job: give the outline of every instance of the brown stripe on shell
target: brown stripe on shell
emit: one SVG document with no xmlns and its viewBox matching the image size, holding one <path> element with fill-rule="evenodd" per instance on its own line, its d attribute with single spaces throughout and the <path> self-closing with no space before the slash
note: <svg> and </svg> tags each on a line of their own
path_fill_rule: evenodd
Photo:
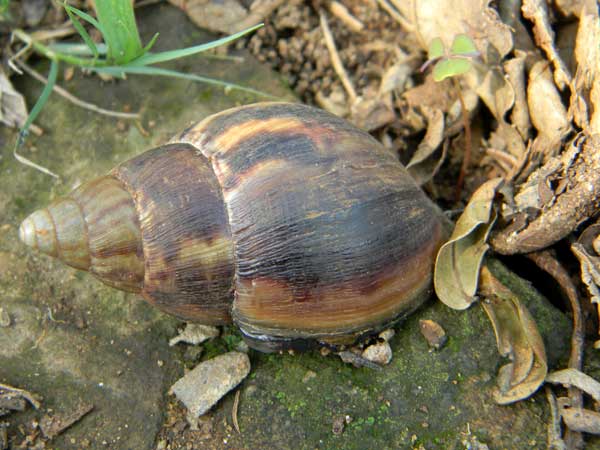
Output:
<svg viewBox="0 0 600 450">
<path fill-rule="evenodd" d="M 188 144 L 170 144 L 147 152 L 117 167 L 112 173 L 126 185 L 128 190 L 135 194 L 135 202 L 141 228 L 145 266 L 143 295 L 149 301 L 165 311 L 186 320 L 216 324 L 230 322 L 229 312 L 233 296 L 232 289 L 233 277 L 233 251 L 221 189 L 208 160 Z"/>
<path fill-rule="evenodd" d="M 58 258 L 70 266 L 80 269 L 87 270 L 90 265 L 90 258 L 87 238 L 87 229 L 84 218 L 78 203 L 71 199 L 67 198 L 58 201 L 50 205 L 47 209 L 54 223 L 54 229 L 56 234 L 57 250 Z"/>
<path fill-rule="evenodd" d="M 144 275 L 144 266 L 140 225 L 132 196 L 124 187 L 123 183 L 113 177 L 105 176 L 91 181 L 81 186 L 69 195 L 79 205 L 87 225 L 88 244 L 90 255 L 90 264 L 89 271 L 105 283 L 117 288 L 131 292 L 141 292 Z"/>
<path fill-rule="evenodd" d="M 297 287 L 268 279 L 243 280 L 237 283 L 233 315 L 235 321 L 242 330 L 251 335 L 268 335 L 272 337 L 315 339 L 332 344 L 351 344 L 360 335 L 392 320 L 409 314 L 431 295 L 431 277 L 433 264 L 439 245 L 441 231 L 439 225 L 434 231 L 433 238 L 417 253 L 408 257 L 392 268 L 338 285 L 328 286 L 298 292 Z"/>
</svg>

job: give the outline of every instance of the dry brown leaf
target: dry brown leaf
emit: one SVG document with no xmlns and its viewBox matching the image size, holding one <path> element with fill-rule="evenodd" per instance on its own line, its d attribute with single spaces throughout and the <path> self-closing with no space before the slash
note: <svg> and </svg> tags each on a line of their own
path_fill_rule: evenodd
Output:
<svg viewBox="0 0 600 450">
<path fill-rule="evenodd" d="M 595 0 L 586 0 L 582 7 L 574 54 L 577 64 L 577 68 L 574 79 L 574 94 L 571 98 L 570 112 L 573 116 L 575 123 L 584 129 L 588 129 L 590 133 L 600 133 L 600 115 L 597 91 L 600 87 L 600 45 L 600 23 L 597 6 Z M 594 87 L 596 91 L 592 99 L 591 91 Z M 590 110 L 593 116 L 588 118 Z"/>
<path fill-rule="evenodd" d="M 25 101 L 22 95 L 14 89 L 10 81 L 0 67 L 0 122 L 1 122 L 10 127 L 19 128 L 23 126 L 28 115 Z"/>
<path fill-rule="evenodd" d="M 580 262 L 581 268 L 581 278 L 588 288 L 591 298 L 592 303 L 600 304 L 600 256 L 593 245 L 600 235 L 600 224 L 596 223 L 588 227 L 581 235 L 576 243 L 573 243 L 571 247 L 573 252 Z"/>
<path fill-rule="evenodd" d="M 441 2 L 437 0 L 412 0 L 394 2 L 403 16 L 414 30 L 419 38 L 422 48 L 426 51 L 433 38 L 440 37 L 449 49 L 453 40 L 458 34 L 467 34 L 473 39 L 483 58 L 486 62 L 499 60 L 513 49 L 513 40 L 510 28 L 501 21 L 496 11 L 489 7 L 490 0 L 448 0 Z"/>
<path fill-rule="evenodd" d="M 445 344 L 447 340 L 447 336 L 444 329 L 436 322 L 432 320 L 426 319 L 422 319 L 419 321 L 420 331 L 427 341 L 429 346 L 437 350 L 438 350 Z"/>
<path fill-rule="evenodd" d="M 492 212 L 493 199 L 502 179 L 496 178 L 486 182 L 475 191 L 460 217 L 450 238 L 439 250 L 435 264 L 434 279 L 435 292 L 440 300 L 449 307 L 460 310 L 466 309 L 476 300 L 475 296 L 481 263 L 488 248 L 487 237 L 496 215 Z"/>
<path fill-rule="evenodd" d="M 396 120 L 396 115 L 391 103 L 391 94 L 389 93 L 380 97 L 376 94 L 370 95 L 368 91 L 365 91 L 364 95 L 357 98 L 355 102 L 351 105 L 350 114 L 350 120 L 358 127 L 367 131 L 371 131 L 379 128 Z"/>
<path fill-rule="evenodd" d="M 531 125 L 527 100 L 527 96 L 525 84 L 525 66 L 526 54 L 517 50 L 515 51 L 516 57 L 504 62 L 504 69 L 507 75 L 509 81 L 513 88 L 514 94 L 514 105 L 510 116 L 511 122 L 516 128 L 521 136 L 522 140 L 527 140 L 529 136 L 529 132 Z"/>
<path fill-rule="evenodd" d="M 492 275 L 485 265 L 481 270 L 480 285 L 480 292 L 487 299 L 481 303 L 492 323 L 497 340 L 497 344 L 500 354 L 511 359 L 511 362 L 500 368 L 498 375 L 498 387 L 493 394 L 495 401 L 499 404 L 507 404 L 527 398 L 535 392 L 543 383 L 547 373 L 547 363 L 544 345 L 534 320 L 517 296 Z"/>
<path fill-rule="evenodd" d="M 567 116 L 567 112 L 561 100 L 560 94 L 557 89 L 553 81 L 549 66 L 546 61 L 539 61 L 530 69 L 527 93 L 527 98 L 531 122 L 541 135 L 545 136 L 548 141 L 560 147 L 560 142 L 569 130 L 570 124 Z"/>
<path fill-rule="evenodd" d="M 444 159 L 443 152 L 439 159 L 432 158 L 432 156 L 442 142 L 444 135 L 444 115 L 440 109 L 422 108 L 428 124 L 426 133 L 423 139 L 420 143 L 410 162 L 406 166 L 412 177 L 421 185 L 431 179 L 436 173 Z"/>
<path fill-rule="evenodd" d="M 513 88 L 504 75 L 498 68 L 490 68 L 483 66 L 476 66 L 476 70 L 473 72 L 477 72 L 481 81 L 474 86 L 477 93 L 492 113 L 497 121 L 504 121 L 504 117 L 507 111 L 513 106 L 515 98 L 515 93 Z"/>
<path fill-rule="evenodd" d="M 548 15 L 547 4 L 545 0 L 523 0 L 522 8 L 523 16 L 534 23 L 534 35 L 537 45 L 544 50 L 548 58 L 554 67 L 554 80 L 559 89 L 563 89 L 571 84 L 571 77 L 554 44 L 554 33 L 551 27 Z"/>
<path fill-rule="evenodd" d="M 591 396 L 596 402 L 600 402 L 600 382 L 586 374 L 574 368 L 565 369 L 553 372 L 547 375 L 546 380 L 548 383 L 559 384 L 566 386 L 574 386 Z"/>
<path fill-rule="evenodd" d="M 588 0 L 554 0 L 554 3 L 564 16 L 568 16 L 573 15 L 578 16 L 581 12 L 583 3 Z"/>
</svg>

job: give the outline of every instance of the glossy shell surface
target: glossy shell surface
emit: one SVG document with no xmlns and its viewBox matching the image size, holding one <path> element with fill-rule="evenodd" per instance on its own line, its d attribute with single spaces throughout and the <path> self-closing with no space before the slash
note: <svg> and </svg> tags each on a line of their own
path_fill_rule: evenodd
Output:
<svg viewBox="0 0 600 450">
<path fill-rule="evenodd" d="M 136 269 L 131 277 L 140 281 L 139 292 L 157 306 L 184 319 L 207 323 L 224 323 L 232 319 L 257 348 L 261 343 L 311 340 L 335 345 L 349 343 L 361 335 L 378 329 L 415 309 L 429 296 L 433 263 L 441 238 L 441 226 L 436 209 L 417 186 L 395 156 L 366 133 L 324 111 L 296 104 L 262 103 L 229 110 L 213 115 L 174 137 L 169 144 L 153 149 L 115 168 L 107 178 L 118 181 L 131 196 L 140 231 L 138 238 L 132 238 L 127 256 L 143 254 L 143 275 Z M 35 232 L 22 227 L 22 237 Z"/>
</svg>

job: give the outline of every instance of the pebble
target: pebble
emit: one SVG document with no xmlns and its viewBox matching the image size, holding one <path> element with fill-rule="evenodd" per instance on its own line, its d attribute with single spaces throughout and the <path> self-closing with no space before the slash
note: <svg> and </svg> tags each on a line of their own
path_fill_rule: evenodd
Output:
<svg viewBox="0 0 600 450">
<path fill-rule="evenodd" d="M 175 383 L 170 390 L 188 409 L 188 419 L 194 419 L 204 414 L 228 392 L 240 383 L 248 374 L 250 370 L 250 362 L 248 357 L 245 353 L 237 352 L 230 352 L 201 363 Z"/>
<path fill-rule="evenodd" d="M 389 364 L 392 358 L 392 350 L 388 342 L 384 341 L 371 345 L 364 349 L 361 356 L 366 359 L 373 362 L 381 365 L 385 365 Z"/>
<path fill-rule="evenodd" d="M 182 342 L 192 345 L 197 345 L 209 339 L 219 336 L 220 333 L 218 327 L 189 323 L 188 323 L 185 328 L 180 334 L 169 341 L 169 345 L 172 346 Z"/>
</svg>

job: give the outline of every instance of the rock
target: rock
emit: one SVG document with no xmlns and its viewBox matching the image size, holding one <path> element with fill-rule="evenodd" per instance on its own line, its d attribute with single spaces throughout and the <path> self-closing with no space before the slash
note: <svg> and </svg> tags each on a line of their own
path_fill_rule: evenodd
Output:
<svg viewBox="0 0 600 450">
<path fill-rule="evenodd" d="M 170 390 L 188 409 L 188 417 L 195 419 L 204 414 L 228 392 L 239 384 L 248 374 L 250 370 L 250 361 L 246 353 L 236 352 L 230 352 L 201 363 L 174 384 Z"/>
<path fill-rule="evenodd" d="M 381 365 L 385 365 L 389 364 L 392 359 L 392 350 L 389 343 L 387 341 L 383 341 L 370 345 L 364 349 L 362 353 L 362 357 L 377 364 Z"/>
<path fill-rule="evenodd" d="M 179 335 L 169 340 L 169 345 L 173 346 L 180 342 L 183 342 L 192 345 L 197 345 L 209 339 L 219 336 L 220 332 L 217 327 L 192 323 L 188 323 L 183 331 Z"/>
</svg>

